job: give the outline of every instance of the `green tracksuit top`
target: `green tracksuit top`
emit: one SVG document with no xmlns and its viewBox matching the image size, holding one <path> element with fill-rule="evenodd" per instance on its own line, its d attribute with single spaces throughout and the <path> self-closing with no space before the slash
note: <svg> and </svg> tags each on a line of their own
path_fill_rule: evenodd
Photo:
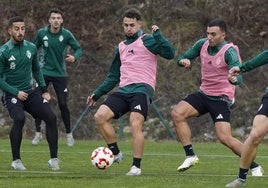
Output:
<svg viewBox="0 0 268 188">
<path fill-rule="evenodd" d="M 14 44 L 10 39 L 8 42 L 1 46 L 0 51 L 0 88 L 5 92 L 10 93 L 17 97 L 19 91 L 23 91 L 26 92 L 32 89 L 33 85 L 33 76 L 41 88 L 45 88 L 46 85 L 38 62 L 37 55 L 37 49 L 34 44 L 30 42 L 25 40 L 19 44 Z"/>
<path fill-rule="evenodd" d="M 146 34 L 142 39 L 144 45 L 148 50 L 154 54 L 155 54 L 167 59 L 171 59 L 174 58 L 174 53 L 175 55 L 174 49 L 172 45 L 162 34 L 160 30 L 160 29 L 158 30 L 152 34 Z M 109 92 L 110 91 L 119 83 L 120 79 L 120 69 L 121 63 L 118 45 L 114 52 L 114 56 L 109 72 L 104 81 L 97 89 L 93 92 L 95 95 L 93 99 L 96 101 L 103 95 Z M 136 92 L 144 93 L 150 97 L 150 99 L 152 98 L 153 94 L 154 91 L 152 87 L 146 84 L 142 83 L 138 83 L 136 84 L 132 84 L 119 89 L 118 92 L 125 93 L 138 93 Z M 130 44 L 138 39 L 143 33 L 141 29 L 132 37 L 127 37 L 125 41 L 124 40 L 125 44 Z"/>
<path fill-rule="evenodd" d="M 35 46 L 36 44 L 37 49 L 41 48 L 39 61 L 41 69 L 43 74 L 47 76 L 58 77 L 66 77 L 66 67 L 65 60 L 67 51 L 67 47 L 70 46 L 74 52 L 75 61 L 76 60 L 77 60 L 81 57 L 82 53 L 82 50 L 78 42 L 71 32 L 68 30 L 62 27 L 58 33 L 51 33 L 50 30 L 50 25 L 40 29 L 39 30 L 34 40 Z"/>
<path fill-rule="evenodd" d="M 254 69 L 263 65 L 268 64 L 268 49 L 267 49 L 263 51 L 253 58 L 249 60 L 244 62 L 239 66 L 242 73 L 243 72 L 248 72 Z M 268 87 L 266 87 L 265 93 L 268 94 Z"/>
<path fill-rule="evenodd" d="M 268 63 L 268 49 L 265 50 L 253 58 L 249 60 L 244 62 L 239 66 L 241 70 L 241 72 L 248 72 L 258 67 Z"/>
</svg>

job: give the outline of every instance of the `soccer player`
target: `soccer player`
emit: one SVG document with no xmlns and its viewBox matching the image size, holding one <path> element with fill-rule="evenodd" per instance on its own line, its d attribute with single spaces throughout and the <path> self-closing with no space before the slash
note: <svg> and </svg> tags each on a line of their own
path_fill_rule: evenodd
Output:
<svg viewBox="0 0 268 188">
<path fill-rule="evenodd" d="M 68 93 L 67 86 L 66 66 L 65 62 L 74 63 L 80 58 L 82 54 L 82 50 L 77 40 L 70 31 L 62 27 L 63 19 L 63 12 L 56 8 L 54 8 L 49 11 L 49 20 L 50 25 L 40 29 L 37 34 L 34 41 L 38 49 L 41 48 L 40 60 L 40 64 L 44 77 L 47 87 L 51 82 L 53 85 L 53 87 L 57 96 L 59 108 L 61 112 L 62 119 L 65 126 L 66 134 L 66 142 L 68 146 L 73 146 L 75 142 L 71 131 L 70 112 L 67 103 L 67 97 Z M 32 141 L 32 145 L 36 145 L 42 140 L 41 127 L 41 119 L 35 119 L 36 129 L 35 137 Z M 74 52 L 73 55 L 67 53 L 67 47 L 70 46 Z"/>
<path fill-rule="evenodd" d="M 239 55 L 237 49 L 232 43 L 228 43 L 225 39 L 227 32 L 227 28 L 226 24 L 223 20 L 215 19 L 207 24 L 207 37 L 199 40 L 187 51 L 178 57 L 177 64 L 182 67 L 189 68 L 192 60 L 199 56 L 201 63 L 201 85 L 198 91 L 188 95 L 174 107 L 171 113 L 175 127 L 177 135 L 182 144 L 185 151 L 186 157 L 185 161 L 176 169 L 180 172 L 188 169 L 199 162 L 199 159 L 195 153 L 191 141 L 191 131 L 187 122 L 188 118 L 200 116 L 206 113 L 210 114 L 214 123 L 216 134 L 220 142 L 232 150 L 236 155 L 240 156 L 242 151 L 242 143 L 231 135 L 230 118 L 230 107 L 233 103 L 235 92 L 235 86 L 230 83 L 228 79 L 228 72 L 230 68 L 240 65 Z M 250 167 L 253 176 L 262 176 L 263 170 L 260 165 L 254 162 L 253 161 Z M 241 75 L 234 78 L 234 84 L 240 84 L 242 81 Z"/>
<path fill-rule="evenodd" d="M 0 89 L 4 91 L 2 99 L 4 105 L 7 109 L 13 121 L 13 125 L 10 132 L 10 140 L 13 160 L 11 164 L 11 167 L 16 170 L 24 170 L 26 169 L 21 161 L 20 150 L 22 139 L 22 131 L 25 121 L 25 111 L 32 115 L 34 118 L 38 118 L 44 120 L 46 124 L 46 135 L 49 146 L 50 152 L 49 166 L 54 170 L 59 170 L 59 161 L 57 157 L 58 147 L 58 134 L 56 120 L 56 116 L 51 109 L 48 103 L 50 96 L 47 91 L 44 79 L 38 63 L 36 46 L 32 43 L 24 39 L 25 31 L 24 18 L 16 16 L 9 19 L 8 26 L 8 32 L 10 36 L 10 40 L 0 47 Z M 39 85 L 40 89 L 33 89 L 33 80 L 32 75 Z"/>
<path fill-rule="evenodd" d="M 249 169 L 252 162 L 256 156 L 258 146 L 268 131 L 268 89 L 266 89 L 265 93 L 262 98 L 261 104 L 254 118 L 253 123 L 252 129 L 249 136 L 244 143 L 242 149 L 239 172 L 237 179 L 230 183 L 225 186 L 231 188 L 236 187 L 240 187 L 244 186 Z M 255 57 L 245 62 L 238 66 L 231 68 L 230 71 L 229 80 L 233 83 L 234 78 L 237 74 L 250 71 L 258 67 L 268 63 L 268 50 L 264 50 L 263 52 L 259 54 Z"/>
<path fill-rule="evenodd" d="M 87 101 L 90 105 L 95 105 L 95 102 L 103 95 L 111 91 L 119 82 L 119 87 L 117 91 L 109 95 L 99 108 L 94 116 L 96 124 L 98 125 L 99 130 L 106 142 L 108 146 L 112 151 L 115 156 L 115 162 L 120 162 L 124 158 L 118 147 L 114 129 L 110 123 L 111 118 L 117 119 L 129 111 L 129 120 L 132 136 L 133 162 L 129 172 L 125 175 L 134 176 L 141 174 L 141 163 L 144 146 L 144 137 L 142 131 L 142 126 L 147 117 L 148 107 L 152 99 L 156 83 L 157 61 L 157 54 L 167 59 L 172 59 L 174 56 L 174 49 L 170 42 L 165 38 L 163 36 L 158 26 L 154 25 L 152 27 L 152 34 L 145 34 L 142 30 L 142 20 L 141 13 L 136 9 L 132 8 L 125 11 L 123 15 L 123 27 L 126 38 L 126 40 L 122 41 L 115 50 L 114 56 L 109 73 L 104 81 L 96 90 L 89 94 Z"/>
</svg>

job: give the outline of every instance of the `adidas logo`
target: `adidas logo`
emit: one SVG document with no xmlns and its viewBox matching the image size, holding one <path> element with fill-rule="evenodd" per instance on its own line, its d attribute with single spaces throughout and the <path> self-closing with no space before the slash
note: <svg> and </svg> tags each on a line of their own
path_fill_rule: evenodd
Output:
<svg viewBox="0 0 268 188">
<path fill-rule="evenodd" d="M 43 103 L 47 103 L 49 102 L 45 99 L 43 99 Z"/>
<path fill-rule="evenodd" d="M 218 119 L 223 119 L 223 118 L 222 114 L 220 114 L 215 118 Z"/>
<path fill-rule="evenodd" d="M 67 87 L 66 89 L 65 87 L 64 92 L 68 92 Z"/>
<path fill-rule="evenodd" d="M 134 109 L 141 110 L 141 106 L 139 105 L 138 105 L 134 107 Z"/>
<path fill-rule="evenodd" d="M 7 60 L 10 61 L 15 61 L 16 60 L 14 56 L 13 55 Z"/>
</svg>

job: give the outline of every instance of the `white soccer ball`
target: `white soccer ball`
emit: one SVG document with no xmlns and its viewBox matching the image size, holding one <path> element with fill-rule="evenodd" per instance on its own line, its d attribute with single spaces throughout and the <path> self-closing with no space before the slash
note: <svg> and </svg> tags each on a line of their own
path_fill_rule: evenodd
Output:
<svg viewBox="0 0 268 188">
<path fill-rule="evenodd" d="M 98 147 L 92 152 L 91 157 L 91 161 L 93 165 L 99 169 L 101 169 L 103 170 L 111 166 L 114 160 L 114 156 L 112 152 L 109 148 L 105 147 Z"/>
</svg>

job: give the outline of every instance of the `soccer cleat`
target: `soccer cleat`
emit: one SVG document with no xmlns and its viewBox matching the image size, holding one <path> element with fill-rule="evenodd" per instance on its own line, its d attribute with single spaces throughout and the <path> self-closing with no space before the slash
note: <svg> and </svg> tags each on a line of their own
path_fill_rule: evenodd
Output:
<svg viewBox="0 0 268 188">
<path fill-rule="evenodd" d="M 198 164 L 199 160 L 197 156 L 195 154 L 194 156 L 190 156 L 186 157 L 186 158 L 182 164 L 183 165 L 181 165 L 176 169 L 180 172 L 184 171 L 197 164 Z"/>
<path fill-rule="evenodd" d="M 22 163 L 23 162 L 19 159 L 12 161 L 11 166 L 12 169 L 17 170 L 26 170 L 26 169 Z"/>
<path fill-rule="evenodd" d="M 50 168 L 53 170 L 59 170 L 60 169 L 59 164 L 59 159 L 57 158 L 51 158 L 48 162 L 49 169 Z"/>
<path fill-rule="evenodd" d="M 239 178 L 236 179 L 225 186 L 227 188 L 239 188 L 245 186 L 245 180 L 243 180 Z"/>
<path fill-rule="evenodd" d="M 75 142 L 73 137 L 72 133 L 68 133 L 66 136 L 66 144 L 69 146 L 73 146 Z"/>
<path fill-rule="evenodd" d="M 122 153 L 120 152 L 116 155 L 114 155 L 114 162 L 115 162 L 119 163 L 123 161 L 123 157 L 124 158 Z"/>
<path fill-rule="evenodd" d="M 141 169 L 133 165 L 130 169 L 131 170 L 127 173 L 125 174 L 128 176 L 136 176 L 141 175 Z"/>
<path fill-rule="evenodd" d="M 257 176 L 255 177 L 263 176 L 264 171 L 262 167 L 260 165 L 252 169 L 251 170 L 252 176 Z"/>
<path fill-rule="evenodd" d="M 36 132 L 35 135 L 34 139 L 32 141 L 32 145 L 38 145 L 39 143 L 40 141 L 41 143 L 42 137 L 42 133 L 40 132 Z"/>
</svg>

